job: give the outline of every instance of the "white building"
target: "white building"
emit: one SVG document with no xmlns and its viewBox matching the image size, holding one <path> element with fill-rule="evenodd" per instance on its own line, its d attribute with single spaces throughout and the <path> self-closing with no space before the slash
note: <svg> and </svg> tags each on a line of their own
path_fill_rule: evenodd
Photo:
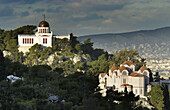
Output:
<svg viewBox="0 0 170 110">
<path fill-rule="evenodd" d="M 70 35 L 64 36 L 57 36 L 53 35 L 52 31 L 50 31 L 50 27 L 48 22 L 44 20 L 40 22 L 38 26 L 38 30 L 35 34 L 31 35 L 27 35 L 23 34 L 18 35 L 18 46 L 19 46 L 18 48 L 20 52 L 22 51 L 23 53 L 28 52 L 30 47 L 31 47 L 35 44 L 37 43 L 42 45 L 44 47 L 52 47 L 53 40 L 57 38 L 63 39 L 64 38 L 70 39 Z"/>
<path fill-rule="evenodd" d="M 107 88 L 111 87 L 115 90 L 119 90 L 117 91 L 122 92 L 125 90 L 126 87 L 128 92 L 133 91 L 133 93 L 142 97 L 145 96 L 145 93 L 150 91 L 152 86 L 149 81 L 149 73 L 148 69 L 144 66 L 142 66 L 138 71 L 136 64 L 131 61 L 125 61 L 125 62 L 121 64 L 119 69 L 115 66 L 111 67 L 108 74 L 106 73 L 100 73 L 99 76 L 99 85 L 100 89 L 105 90 L 105 92 Z M 105 96 L 107 94 L 103 91 L 100 92 Z"/>
</svg>

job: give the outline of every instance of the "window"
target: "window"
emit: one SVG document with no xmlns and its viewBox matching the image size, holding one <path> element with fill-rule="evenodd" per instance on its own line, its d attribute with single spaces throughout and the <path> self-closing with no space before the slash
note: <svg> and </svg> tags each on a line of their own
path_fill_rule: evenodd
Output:
<svg viewBox="0 0 170 110">
<path fill-rule="evenodd" d="M 142 94 L 142 88 L 140 91 L 140 94 Z"/>
<path fill-rule="evenodd" d="M 107 78 L 105 78 L 105 84 L 107 84 Z"/>
<path fill-rule="evenodd" d="M 32 37 L 32 45 L 34 43 L 34 39 Z"/>
<path fill-rule="evenodd" d="M 29 42 L 31 45 L 32 43 L 32 39 L 30 37 Z"/>
<path fill-rule="evenodd" d="M 23 38 L 23 44 L 33 44 L 34 40 L 33 38 Z"/>
<path fill-rule="evenodd" d="M 123 70 L 122 75 L 127 75 L 127 73 L 128 72 L 124 71 Z"/>
<path fill-rule="evenodd" d="M 43 38 L 43 44 L 47 44 L 47 38 Z"/>
<path fill-rule="evenodd" d="M 125 84 L 126 83 L 126 79 L 123 79 L 123 83 Z"/>
<path fill-rule="evenodd" d="M 143 75 L 146 75 L 147 77 L 147 73 L 148 74 L 146 70 L 145 72 L 144 70 Z"/>
<path fill-rule="evenodd" d="M 46 30 L 45 28 L 45 32 L 46 34 Z"/>
</svg>

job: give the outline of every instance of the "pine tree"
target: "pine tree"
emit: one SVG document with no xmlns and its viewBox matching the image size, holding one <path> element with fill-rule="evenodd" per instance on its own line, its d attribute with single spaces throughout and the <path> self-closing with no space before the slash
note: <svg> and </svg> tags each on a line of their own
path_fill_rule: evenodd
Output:
<svg viewBox="0 0 170 110">
<path fill-rule="evenodd" d="M 153 105 L 159 110 L 162 110 L 164 106 L 164 100 L 163 89 L 162 91 L 163 87 L 160 85 L 154 85 L 156 86 L 152 88 L 151 92 L 151 96 L 150 100 Z"/>
</svg>

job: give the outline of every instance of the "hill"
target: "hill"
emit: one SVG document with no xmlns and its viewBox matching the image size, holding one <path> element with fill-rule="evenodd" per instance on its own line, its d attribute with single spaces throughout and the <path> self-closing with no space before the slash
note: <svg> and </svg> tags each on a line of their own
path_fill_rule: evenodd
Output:
<svg viewBox="0 0 170 110">
<path fill-rule="evenodd" d="M 142 55 L 144 57 L 151 58 L 156 55 L 157 58 L 167 58 L 170 53 L 169 49 L 170 47 L 170 27 L 163 27 L 165 28 L 161 28 L 153 30 L 144 30 L 131 32 L 121 33 L 111 33 L 103 34 L 89 35 L 81 36 L 78 38 L 80 42 L 81 42 L 88 38 L 91 38 L 91 41 L 94 42 L 94 48 L 101 48 L 113 53 L 114 52 L 117 50 L 121 50 L 124 48 L 131 49 L 133 48 L 138 50 L 141 56 Z"/>
</svg>

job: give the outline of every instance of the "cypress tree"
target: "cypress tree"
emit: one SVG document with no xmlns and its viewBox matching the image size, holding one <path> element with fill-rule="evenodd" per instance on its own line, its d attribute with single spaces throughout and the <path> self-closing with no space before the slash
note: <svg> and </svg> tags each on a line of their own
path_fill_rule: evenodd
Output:
<svg viewBox="0 0 170 110">
<path fill-rule="evenodd" d="M 0 81 L 5 79 L 6 78 L 5 71 L 5 67 L 3 54 L 1 50 L 0 51 Z"/>
</svg>

